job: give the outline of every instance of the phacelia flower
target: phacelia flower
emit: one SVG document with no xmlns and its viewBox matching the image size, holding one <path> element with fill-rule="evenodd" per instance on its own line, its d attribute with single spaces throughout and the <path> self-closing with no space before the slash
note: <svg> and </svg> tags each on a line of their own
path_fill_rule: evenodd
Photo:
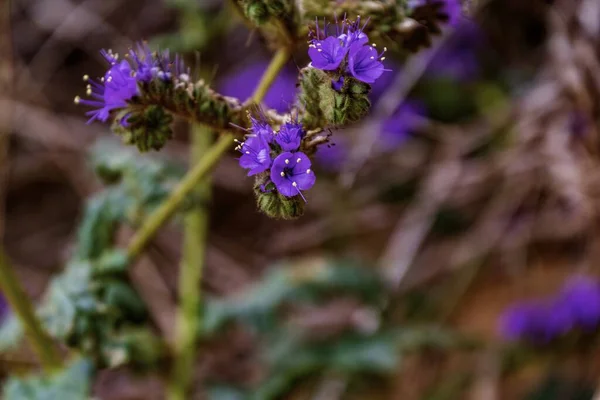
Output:
<svg viewBox="0 0 600 400">
<path fill-rule="evenodd" d="M 348 61 L 348 71 L 357 79 L 366 83 L 373 83 L 381 76 L 385 69 L 381 61 L 386 59 L 380 55 L 374 47 L 370 46 L 365 46 L 358 43 L 352 46 L 349 50 Z"/>
<path fill-rule="evenodd" d="M 558 295 L 550 299 L 525 302 L 517 304 L 507 309 L 502 316 L 500 326 L 501 333 L 507 340 L 526 340 L 535 344 L 543 344 L 567 334 L 571 331 L 577 329 L 587 331 L 597 329 L 600 325 L 600 285 L 595 281 L 582 276 L 577 276 L 569 280 Z"/>
<path fill-rule="evenodd" d="M 281 147 L 285 151 L 295 151 L 299 148 L 301 141 L 305 134 L 301 124 L 296 123 L 292 122 L 289 122 L 282 125 L 279 131 L 275 136 L 275 140 Z"/>
<path fill-rule="evenodd" d="M 330 36 L 323 40 L 315 41 L 315 43 L 310 45 L 308 53 L 311 60 L 311 65 L 315 68 L 323 70 L 333 70 L 337 69 L 346 56 L 348 49 L 344 44 L 343 41 L 336 37 Z"/>
<path fill-rule="evenodd" d="M 374 47 L 368 45 L 368 36 L 363 32 L 366 24 L 360 26 L 360 17 L 354 22 L 342 21 L 341 27 L 336 23 L 335 33 L 329 35 L 327 23 L 321 31 L 317 20 L 316 33 L 311 33 L 311 38 L 308 53 L 311 60 L 311 66 L 320 70 L 351 74 L 356 79 L 366 83 L 374 83 L 385 70 L 382 62 L 385 58 L 378 54 Z M 339 80 L 332 82 L 335 89 L 339 90 L 343 81 Z"/>
<path fill-rule="evenodd" d="M 267 143 L 272 143 L 274 139 L 274 132 L 272 128 L 265 118 L 259 119 L 252 117 L 250 117 L 252 127 L 251 130 L 252 133 L 263 138 Z"/>
<path fill-rule="evenodd" d="M 137 82 L 134 76 L 130 64 L 125 60 L 119 62 L 116 56 L 103 50 L 100 54 L 112 65 L 100 81 L 91 80 L 88 76 L 84 76 L 84 80 L 88 82 L 87 93 L 93 99 L 89 100 L 78 97 L 75 98 L 75 104 L 83 104 L 97 108 L 85 114 L 91 117 L 88 122 L 89 123 L 95 120 L 106 122 L 113 110 L 126 107 L 127 101 L 138 94 Z"/>
<path fill-rule="evenodd" d="M 292 197 L 298 195 L 303 196 L 301 191 L 310 189 L 314 184 L 316 179 L 311 167 L 311 161 L 304 153 L 300 152 L 293 153 L 289 152 L 284 152 L 276 157 L 271 168 L 270 178 L 275 185 L 279 193 L 287 197 Z"/>
<path fill-rule="evenodd" d="M 249 136 L 244 142 L 237 142 L 240 144 L 235 148 L 240 151 L 242 155 L 239 160 L 239 163 L 242 168 L 249 170 L 248 177 L 268 170 L 271 165 L 270 147 L 263 135 Z"/>
<path fill-rule="evenodd" d="M 110 65 L 109 69 L 100 80 L 94 80 L 85 75 L 84 80 L 88 82 L 87 93 L 92 99 L 81 99 L 78 95 L 75 99 L 75 103 L 96 107 L 85 114 L 91 116 L 89 123 L 96 120 L 103 122 L 108 120 L 112 111 L 127 107 L 128 101 L 139 94 L 138 83 L 146 83 L 155 78 L 166 80 L 176 77 L 179 81 L 189 79 L 189 70 L 185 66 L 182 60 L 178 55 L 172 62 L 168 50 L 161 52 L 151 52 L 148 46 L 139 44 L 136 50 L 129 50 L 130 59 L 119 61 L 117 55 L 103 49 L 100 53 Z"/>
<path fill-rule="evenodd" d="M 361 27 L 360 24 L 360 16 L 358 16 L 356 21 L 352 23 L 346 22 L 342 24 L 342 33 L 337 36 L 342 42 L 347 49 L 354 44 L 359 44 L 363 45 L 368 43 L 368 36 L 364 33 L 364 29 L 368 21 Z"/>
</svg>

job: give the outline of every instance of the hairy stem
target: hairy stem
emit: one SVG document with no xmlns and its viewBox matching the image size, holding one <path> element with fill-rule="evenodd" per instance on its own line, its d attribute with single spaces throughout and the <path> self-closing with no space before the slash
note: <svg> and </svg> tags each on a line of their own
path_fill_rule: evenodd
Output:
<svg viewBox="0 0 600 400">
<path fill-rule="evenodd" d="M 63 364 L 60 355 L 55 347 L 53 342 L 42 327 L 34 312 L 33 306 L 21 286 L 11 267 L 7 258 L 0 248 L 0 287 L 12 310 L 16 315 L 24 328 L 28 339 L 39 358 L 44 369 L 51 371 L 60 368 Z"/>
<path fill-rule="evenodd" d="M 177 210 L 184 199 L 212 169 L 218 161 L 233 145 L 234 134 L 227 133 L 222 135 L 214 145 L 205 153 L 203 158 L 191 169 L 174 190 L 166 201 L 148 217 L 133 238 L 127 250 L 130 258 L 135 258 L 159 229 Z M 289 57 L 290 50 L 284 47 L 275 54 L 269 66 L 263 75 L 252 97 L 253 103 L 260 103 L 273 82 Z"/>
<path fill-rule="evenodd" d="M 211 184 L 210 179 L 204 179 L 196 186 L 192 192 L 197 201 L 196 206 L 185 215 L 184 224 L 184 239 L 182 251 L 182 260 L 179 275 L 179 306 L 177 312 L 174 363 L 169 390 L 169 400 L 184 400 L 193 376 L 193 371 L 196 349 L 196 341 L 197 331 L 200 320 L 198 311 L 201 303 L 201 279 L 206 250 L 209 219 L 208 200 L 211 194 Z M 210 146 L 212 141 L 212 132 L 209 128 L 193 124 L 192 128 L 190 164 L 198 164 Z"/>
</svg>

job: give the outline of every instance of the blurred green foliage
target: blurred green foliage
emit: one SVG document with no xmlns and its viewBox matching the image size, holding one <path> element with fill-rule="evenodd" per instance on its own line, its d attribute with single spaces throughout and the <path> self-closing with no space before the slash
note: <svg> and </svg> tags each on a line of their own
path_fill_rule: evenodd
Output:
<svg viewBox="0 0 600 400">
<path fill-rule="evenodd" d="M 9 400 L 85 400 L 89 399 L 93 366 L 89 360 L 79 359 L 74 361 L 63 370 L 48 376 L 29 376 L 25 378 L 11 377 L 4 385 L 2 398 Z"/>
</svg>

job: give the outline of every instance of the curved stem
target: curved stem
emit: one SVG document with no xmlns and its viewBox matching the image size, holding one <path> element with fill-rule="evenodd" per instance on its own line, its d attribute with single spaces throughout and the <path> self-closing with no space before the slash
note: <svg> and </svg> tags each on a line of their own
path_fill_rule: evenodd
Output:
<svg viewBox="0 0 600 400">
<path fill-rule="evenodd" d="M 233 145 L 234 134 L 224 134 L 218 140 L 205 154 L 203 158 L 189 171 L 165 202 L 148 217 L 132 239 L 127 251 L 129 258 L 135 258 L 159 229 L 177 210 L 184 199 L 205 176 L 209 173 L 219 160 Z M 263 75 L 252 97 L 253 102 L 260 103 L 266 94 L 268 89 L 275 79 L 289 57 L 290 49 L 285 48 L 279 50 L 274 56 L 269 66 Z"/>
<path fill-rule="evenodd" d="M 30 301 L 23 290 L 6 257 L 0 249 L 0 287 L 12 310 L 16 314 L 26 333 L 26 335 L 38 357 L 44 369 L 50 371 L 58 369 L 62 366 L 62 360 L 51 339 L 44 330 L 36 316 Z"/>
</svg>

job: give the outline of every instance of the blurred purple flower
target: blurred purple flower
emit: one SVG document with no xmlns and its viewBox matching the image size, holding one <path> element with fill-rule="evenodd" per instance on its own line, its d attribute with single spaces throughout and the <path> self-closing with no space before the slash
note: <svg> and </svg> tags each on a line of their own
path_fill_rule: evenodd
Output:
<svg viewBox="0 0 600 400">
<path fill-rule="evenodd" d="M 381 146 L 386 150 L 393 150 L 405 142 L 413 132 L 423 126 L 424 122 L 424 117 L 427 115 L 425 105 L 419 101 L 415 100 L 406 100 L 391 117 L 384 121 L 381 128 L 380 139 Z"/>
<path fill-rule="evenodd" d="M 3 294 L 3 293 L 0 292 L 0 322 L 2 322 L 9 313 L 10 311 L 10 307 L 6 299 Z"/>
<path fill-rule="evenodd" d="M 466 19 L 462 19 L 449 41 L 445 46 L 443 46 L 433 58 L 426 71 L 426 75 L 433 77 L 443 77 L 463 81 L 471 80 L 477 77 L 480 69 L 477 54 L 483 42 L 482 38 L 482 34 L 476 23 Z"/>
<path fill-rule="evenodd" d="M 293 153 L 289 152 L 284 152 L 275 158 L 272 165 L 270 177 L 279 192 L 286 197 L 292 197 L 298 195 L 303 197 L 301 191 L 310 189 L 314 184 L 316 179 L 314 173 L 311 169 L 311 161 L 304 153 L 300 152 Z"/>
<path fill-rule="evenodd" d="M 236 97 L 243 101 L 250 97 L 257 83 L 268 66 L 268 61 L 260 61 L 239 69 L 224 77 L 218 88 L 219 92 L 227 96 Z M 288 110 L 290 104 L 294 102 L 296 87 L 297 72 L 292 68 L 285 68 L 277 77 L 268 91 L 263 101 L 266 106 L 280 112 L 284 112 Z"/>
<path fill-rule="evenodd" d="M 315 154 L 315 158 L 320 167 L 325 170 L 332 172 L 338 172 L 345 162 L 349 153 L 348 145 L 341 136 L 333 143 L 325 145 L 319 146 L 317 151 Z"/>
<path fill-rule="evenodd" d="M 566 334 L 572 330 L 579 329 L 589 331 L 597 328 L 600 323 L 600 286 L 597 281 L 583 276 L 575 276 L 567 281 L 558 295 L 544 301 L 528 301 L 519 303 L 507 309 L 503 314 L 500 321 L 500 332 L 503 337 L 511 341 L 524 340 L 537 344 L 544 344 Z"/>
<path fill-rule="evenodd" d="M 592 329 L 596 327 L 600 321 L 600 287 L 597 282 L 593 281 L 583 276 L 577 276 L 570 279 L 565 285 L 559 296 L 559 301 L 564 304 L 568 305 L 570 311 L 576 323 L 587 329 Z"/>
</svg>

